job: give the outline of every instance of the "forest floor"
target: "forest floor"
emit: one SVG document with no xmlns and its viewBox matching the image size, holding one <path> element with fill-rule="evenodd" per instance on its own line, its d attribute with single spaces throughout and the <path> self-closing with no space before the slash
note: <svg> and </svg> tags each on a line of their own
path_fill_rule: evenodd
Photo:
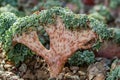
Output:
<svg viewBox="0 0 120 80">
<path fill-rule="evenodd" d="M 3 53 L 1 53 L 0 58 L 0 80 L 48 80 L 49 76 L 49 73 L 47 65 L 44 60 L 40 57 L 36 56 L 34 56 L 28 59 L 23 63 L 22 63 L 18 66 L 16 66 L 11 62 L 7 60 L 6 61 L 5 54 Z M 96 62 L 95 63 L 88 66 L 87 65 L 81 66 L 71 66 L 66 63 L 66 64 L 63 69 L 61 73 L 59 74 L 58 79 L 59 80 L 87 80 L 97 78 L 99 78 L 99 80 L 104 80 L 104 79 L 106 76 L 107 71 L 110 71 L 110 66 L 112 62 L 111 60 L 104 58 L 96 58 Z"/>
</svg>

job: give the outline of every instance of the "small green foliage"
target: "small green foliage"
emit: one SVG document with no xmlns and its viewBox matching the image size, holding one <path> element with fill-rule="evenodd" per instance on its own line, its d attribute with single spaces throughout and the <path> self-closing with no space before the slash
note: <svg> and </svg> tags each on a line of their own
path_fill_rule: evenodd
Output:
<svg viewBox="0 0 120 80">
<path fill-rule="evenodd" d="M 18 45 L 15 45 L 13 49 L 12 49 L 6 54 L 8 59 L 9 59 L 15 63 L 17 65 L 19 65 L 19 63 L 25 61 L 28 57 L 33 56 L 34 53 L 28 48 L 25 46 L 21 44 L 16 44 Z"/>
<path fill-rule="evenodd" d="M 5 36 L 5 31 L 9 29 L 12 24 L 16 21 L 17 17 L 15 14 L 8 12 L 3 12 L 2 14 L 1 12 L 0 19 L 0 37 L 1 35 L 0 39 L 0 43 L 2 40 L 2 43 Z"/>
<path fill-rule="evenodd" d="M 89 19 L 90 21 L 90 28 L 91 26 L 93 30 L 99 35 L 99 39 L 101 40 L 105 39 L 103 40 L 107 40 L 112 37 L 112 32 L 109 30 L 108 29 L 104 23 L 99 21 L 95 19 L 90 17 Z"/>
<path fill-rule="evenodd" d="M 98 51 L 100 49 L 101 45 L 102 41 L 101 43 L 98 39 L 96 42 L 96 43 L 93 44 L 92 49 Z"/>
<path fill-rule="evenodd" d="M 63 16 L 63 20 L 65 24 L 65 26 L 69 29 L 76 29 L 84 27 L 87 27 L 87 24 L 86 24 L 88 20 L 88 17 L 87 16 L 83 14 L 79 15 L 79 14 L 74 15 L 72 14 L 68 14 L 70 15 L 65 15 Z"/>
<path fill-rule="evenodd" d="M 9 4 L 13 6 L 18 6 L 18 0 L 0 0 L 0 6 L 3 6 Z"/>
<path fill-rule="evenodd" d="M 114 9 L 120 6 L 120 0 L 110 0 L 110 8 Z"/>
<path fill-rule="evenodd" d="M 120 29 L 116 28 L 110 28 L 110 29 L 113 33 L 113 37 L 112 37 L 114 42 L 116 43 L 120 43 Z"/>
<path fill-rule="evenodd" d="M 62 6 L 62 5 L 61 1 L 57 0 L 45 0 L 47 1 L 43 0 L 40 0 L 39 4 L 34 7 L 32 11 L 35 12 L 33 11 L 38 11 L 40 8 L 43 9 L 41 8 L 45 9 L 49 9 L 56 6 L 56 7 L 61 6 Z"/>
<path fill-rule="evenodd" d="M 104 17 L 106 21 L 107 22 L 111 20 L 112 19 L 113 19 L 112 15 L 111 15 L 110 11 L 106 6 L 102 5 L 96 5 L 98 6 L 94 6 L 92 10 L 90 10 L 90 13 L 98 12 L 99 14 L 100 15 Z"/>
<path fill-rule="evenodd" d="M 108 76 L 106 80 L 119 80 L 120 78 L 120 66 L 117 67 L 112 71 L 108 74 Z"/>
<path fill-rule="evenodd" d="M 95 12 L 90 14 L 89 13 L 89 17 L 92 17 L 100 21 L 101 22 L 107 23 L 106 22 L 105 17 L 104 17 L 97 12 Z"/>
<path fill-rule="evenodd" d="M 120 29 L 116 29 L 114 33 L 115 35 L 114 36 L 114 40 L 116 43 L 120 43 Z"/>
<path fill-rule="evenodd" d="M 82 52 L 81 51 L 77 51 L 72 57 L 68 59 L 68 63 L 73 66 L 79 66 L 85 64 L 90 64 L 94 62 L 95 60 L 95 56 L 93 52 L 91 51 L 86 50 Z"/>
<path fill-rule="evenodd" d="M 108 73 L 106 80 L 119 80 L 120 78 L 120 67 L 119 63 L 120 65 L 120 60 L 116 59 L 113 63 L 115 68 Z"/>
<path fill-rule="evenodd" d="M 18 9 L 8 4 L 9 5 L 3 6 L 5 7 L 0 7 L 0 13 L 6 12 L 10 12 L 16 14 L 16 16 L 20 16 L 18 17 L 26 15 L 22 12 L 18 11 Z"/>
<path fill-rule="evenodd" d="M 56 7 L 55 7 L 47 10 L 40 11 L 42 12 L 39 14 L 40 19 L 39 17 L 39 20 L 41 25 L 51 24 L 51 23 L 55 22 L 57 16 L 61 17 L 62 18 L 66 17 L 66 18 L 65 19 L 69 17 L 67 17 L 65 16 L 70 15 L 72 16 L 73 12 L 66 8 Z"/>
<path fill-rule="evenodd" d="M 73 12 L 66 8 L 56 7 L 54 8 L 52 8 L 48 10 L 41 11 L 40 16 L 40 22 L 42 25 L 47 24 L 49 24 L 55 22 L 57 16 L 61 17 L 62 18 L 66 28 L 71 29 L 73 29 L 83 27 L 85 26 L 88 19 L 86 15 L 82 14 L 81 15 L 79 14 L 74 14 Z"/>
</svg>

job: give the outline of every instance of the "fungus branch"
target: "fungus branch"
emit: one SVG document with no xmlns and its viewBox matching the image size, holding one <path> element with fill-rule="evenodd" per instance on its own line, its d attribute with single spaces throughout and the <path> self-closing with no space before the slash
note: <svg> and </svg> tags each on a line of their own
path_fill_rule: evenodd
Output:
<svg viewBox="0 0 120 80">
<path fill-rule="evenodd" d="M 104 40 L 110 39 L 113 32 L 112 30 L 108 30 L 106 27 L 106 25 L 93 18 L 86 16 L 88 15 L 75 14 L 70 11 L 70 10 L 58 7 L 56 7 L 48 10 L 44 10 L 39 13 L 24 17 L 16 19 L 12 18 L 13 19 L 8 18 L 15 15 L 10 15 L 6 18 L 9 20 L 10 19 L 10 21 L 6 21 L 4 24 L 10 23 L 12 25 L 7 26 L 9 27 L 3 25 L 0 29 L 3 30 L 4 35 L 2 35 L 2 44 L 3 44 L 2 47 L 5 52 L 10 56 L 10 59 L 12 59 L 11 55 L 13 55 L 14 51 L 16 51 L 20 52 L 16 49 L 14 49 L 16 44 L 19 43 L 23 44 L 29 48 L 33 51 L 38 55 L 43 57 L 48 65 L 49 66 L 50 76 L 53 77 L 57 77 L 57 76 L 61 71 L 64 65 L 67 60 L 76 50 L 81 49 L 86 49 L 91 48 L 94 43 L 96 43 L 96 39 L 97 40 L 101 41 L 101 39 Z M 50 40 L 50 48 L 49 50 L 44 47 L 39 40 L 39 37 L 37 33 L 39 26 L 43 26 L 44 30 L 45 29 L 49 36 Z M 1 23 L 5 21 L 6 19 L 4 16 L 9 14 L 7 13 L 4 15 L 1 14 L 2 19 Z M 27 53 L 24 51 L 19 53 L 24 54 Z M 14 20 L 15 22 L 16 23 L 11 23 L 11 22 Z M 4 29 L 5 26 L 8 29 Z M 28 29 L 32 28 L 32 31 Z M 28 50 L 27 48 L 26 52 Z M 18 48 L 19 50 L 19 45 Z M 34 32 L 33 30 L 34 28 Z"/>
<path fill-rule="evenodd" d="M 50 50 L 47 50 L 39 41 L 36 31 L 31 32 L 27 34 L 25 33 L 22 34 L 22 36 L 15 36 L 13 40 L 13 42 L 21 43 L 25 45 L 31 49 L 33 51 L 40 56 L 42 56 L 46 61 L 49 67 L 50 72 L 50 76 L 53 77 L 57 77 L 57 76 L 61 71 L 64 66 L 64 65 L 67 60 L 76 50 L 81 49 L 87 49 L 91 47 L 91 44 L 87 44 L 88 42 L 93 40 L 94 42 L 96 37 L 97 38 L 96 34 L 91 30 L 72 30 L 74 31 L 65 28 L 65 27 L 61 19 L 59 18 L 57 18 L 56 24 L 52 25 L 48 25 L 48 27 L 45 27 L 46 32 L 47 32 L 50 38 Z"/>
</svg>

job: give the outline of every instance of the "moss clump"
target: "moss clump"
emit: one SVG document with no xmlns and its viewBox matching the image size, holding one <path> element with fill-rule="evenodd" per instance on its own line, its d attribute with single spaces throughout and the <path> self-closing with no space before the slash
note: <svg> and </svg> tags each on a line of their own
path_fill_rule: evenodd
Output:
<svg viewBox="0 0 120 80">
<path fill-rule="evenodd" d="M 33 53 L 29 48 L 22 44 L 18 44 L 16 45 L 15 45 L 13 49 L 11 49 L 7 54 L 6 52 L 7 58 L 7 59 L 13 62 L 17 65 L 18 65 L 22 62 L 26 60 L 28 58 L 34 55 L 34 51 Z"/>
<path fill-rule="evenodd" d="M 99 13 L 99 15 L 103 16 L 105 20 L 105 22 L 108 22 L 112 20 L 113 18 L 110 12 L 110 11 L 106 6 L 102 5 L 96 5 L 98 6 L 94 6 L 92 10 L 90 10 L 90 13 L 97 13 L 95 12 Z M 102 22 L 102 19 L 101 20 Z"/>
<path fill-rule="evenodd" d="M 108 30 L 111 30 L 113 34 L 112 40 L 116 43 L 119 44 L 120 42 L 120 29 L 118 28 L 111 28 Z"/>
<path fill-rule="evenodd" d="M 120 0 L 110 0 L 110 8 L 114 9 L 120 6 Z"/>
<path fill-rule="evenodd" d="M 0 13 L 7 12 L 9 12 L 13 13 L 17 16 L 22 17 L 20 16 L 24 16 L 26 15 L 22 12 L 18 11 L 18 9 L 8 4 L 9 5 L 3 6 L 5 7 L 0 7 Z"/>
<path fill-rule="evenodd" d="M 18 0 L 0 0 L 0 6 L 3 6 L 9 4 L 16 7 L 17 5 L 18 7 Z"/>
<path fill-rule="evenodd" d="M 1 38 L 0 36 L 0 42 L 3 42 L 3 40 L 5 36 L 5 31 L 9 29 L 10 27 L 10 25 L 11 27 L 16 20 L 17 20 L 17 16 L 15 14 L 8 12 L 3 12 L 2 14 L 1 12 L 0 19 L 0 34 Z"/>
<path fill-rule="evenodd" d="M 100 40 L 107 40 L 111 38 L 113 34 L 112 31 L 107 28 L 107 25 L 102 22 L 99 21 L 91 17 L 89 18 L 90 22 L 89 26 L 90 24 L 90 26 L 93 30 L 94 31 L 98 34 Z"/>
<path fill-rule="evenodd" d="M 119 80 L 120 78 L 120 67 L 119 63 L 120 65 L 120 60 L 117 59 L 111 64 L 115 66 L 111 67 L 113 68 L 108 74 L 107 78 L 105 79 L 108 80 Z"/>
<path fill-rule="evenodd" d="M 72 57 L 68 59 L 68 63 L 73 66 L 79 66 L 85 64 L 90 64 L 94 62 L 95 60 L 95 56 L 93 52 L 91 51 L 86 50 L 82 52 L 81 51 L 77 51 Z"/>
<path fill-rule="evenodd" d="M 100 21 L 101 22 L 107 23 L 106 22 L 105 17 L 104 17 L 97 12 L 95 12 L 90 14 L 89 13 L 89 17 L 92 17 Z"/>
<path fill-rule="evenodd" d="M 49 8 L 54 7 L 57 6 L 55 7 L 61 6 L 62 6 L 62 5 L 61 1 L 57 0 L 45 0 L 47 1 L 43 0 L 40 0 L 40 4 L 39 2 L 38 5 L 37 5 L 32 9 L 33 13 L 34 11 L 38 11 L 40 9 L 51 9 Z"/>
</svg>

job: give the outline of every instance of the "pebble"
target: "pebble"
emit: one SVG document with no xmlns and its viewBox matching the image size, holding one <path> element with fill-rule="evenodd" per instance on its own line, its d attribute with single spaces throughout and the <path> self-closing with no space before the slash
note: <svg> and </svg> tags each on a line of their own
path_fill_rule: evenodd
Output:
<svg viewBox="0 0 120 80">
<path fill-rule="evenodd" d="M 27 68 L 27 65 L 23 63 L 19 68 L 19 71 L 24 72 L 26 72 Z"/>
<path fill-rule="evenodd" d="M 62 80 L 64 76 L 64 73 L 60 73 L 58 77 L 58 80 Z"/>
<path fill-rule="evenodd" d="M 12 66 L 14 65 L 6 64 L 5 63 L 4 68 L 7 69 L 14 67 Z"/>
<path fill-rule="evenodd" d="M 24 78 L 26 80 L 35 80 L 35 78 L 34 74 L 32 74 L 30 70 L 27 70 L 25 74 L 24 74 L 22 78 Z"/>
<path fill-rule="evenodd" d="M 0 71 L 0 73 L 2 80 L 23 80 L 23 79 L 11 72 L 7 71 Z"/>
<path fill-rule="evenodd" d="M 80 80 L 80 77 L 78 75 L 74 75 L 73 77 L 72 75 L 72 79 L 76 80 Z"/>
<path fill-rule="evenodd" d="M 66 80 L 80 80 L 80 77 L 77 75 L 69 75 L 71 76 L 66 76 Z"/>
<path fill-rule="evenodd" d="M 64 67 L 62 72 L 66 73 L 71 71 L 70 70 L 68 67 Z"/>
<path fill-rule="evenodd" d="M 101 73 L 97 75 L 94 80 L 105 80 L 106 76 Z"/>
<path fill-rule="evenodd" d="M 72 66 L 71 68 L 70 66 L 70 70 L 74 71 L 73 72 L 73 74 L 77 73 L 77 72 L 79 69 L 80 68 L 76 66 Z"/>
<path fill-rule="evenodd" d="M 4 65 L 2 64 L 0 64 L 0 70 L 3 71 L 4 71 Z"/>
<path fill-rule="evenodd" d="M 93 64 L 89 65 L 88 69 L 87 70 L 87 76 L 88 80 L 90 80 L 94 78 L 94 80 L 105 80 L 106 74 L 106 67 L 104 66 L 105 62 L 103 61 L 99 61 L 101 62 L 97 62 Z"/>
<path fill-rule="evenodd" d="M 82 71 L 78 71 L 79 75 L 81 76 L 85 76 L 86 74 L 86 73 Z"/>
<path fill-rule="evenodd" d="M 34 66 L 35 69 L 38 69 L 40 67 L 41 63 L 40 62 L 36 62 Z"/>
<path fill-rule="evenodd" d="M 69 77 L 73 74 L 70 72 L 67 73 L 63 76 L 68 77 Z"/>
</svg>

